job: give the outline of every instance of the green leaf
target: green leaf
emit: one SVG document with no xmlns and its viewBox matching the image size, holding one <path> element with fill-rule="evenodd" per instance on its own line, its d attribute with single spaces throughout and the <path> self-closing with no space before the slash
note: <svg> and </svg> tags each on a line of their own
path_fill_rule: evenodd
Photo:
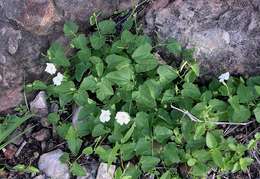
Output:
<svg viewBox="0 0 260 179">
<path fill-rule="evenodd" d="M 165 172 L 160 178 L 161 179 L 172 179 L 171 172 L 169 170 Z"/>
<path fill-rule="evenodd" d="M 73 163 L 72 164 L 70 170 L 73 175 L 76 176 L 85 176 L 86 174 L 86 173 L 83 167 L 81 166 L 76 162 L 75 162 Z"/>
<path fill-rule="evenodd" d="M 79 27 L 78 26 L 77 24 L 71 21 L 66 21 L 68 22 L 65 22 L 63 29 L 63 31 L 65 35 L 65 36 L 70 37 L 74 36 L 77 32 Z"/>
<path fill-rule="evenodd" d="M 204 135 L 206 131 L 206 127 L 205 124 L 200 124 L 196 126 L 195 134 L 194 135 L 194 139 L 196 140 L 203 136 Z"/>
<path fill-rule="evenodd" d="M 88 104 L 88 94 L 87 92 L 82 90 L 79 90 L 75 93 L 74 94 L 73 99 L 75 103 L 79 106 L 83 106 L 87 104 Z"/>
<path fill-rule="evenodd" d="M 164 83 L 165 84 L 170 83 L 175 79 L 179 76 L 178 75 L 177 71 L 170 66 L 166 65 L 160 65 L 158 69 L 157 70 L 158 75 L 159 73 L 160 78 L 160 82 Z"/>
<path fill-rule="evenodd" d="M 53 42 L 47 52 L 49 60 L 56 65 L 59 66 L 67 67 L 70 66 L 70 63 L 68 59 L 66 58 L 64 50 L 62 46 L 58 43 L 54 42 L 54 44 Z"/>
<path fill-rule="evenodd" d="M 28 166 L 25 171 L 28 173 L 35 174 L 40 173 L 39 169 L 33 166 Z"/>
<path fill-rule="evenodd" d="M 211 159 L 211 155 L 210 155 L 209 151 L 203 149 L 199 149 L 195 151 L 193 151 L 192 156 L 198 160 L 200 162 L 201 162 L 205 163 Z"/>
<path fill-rule="evenodd" d="M 92 131 L 92 136 L 95 137 L 101 136 L 109 132 L 105 129 L 105 128 L 103 124 L 99 124 L 97 125 L 96 125 Z"/>
<path fill-rule="evenodd" d="M 174 100 L 175 91 L 173 89 L 170 89 L 166 90 L 163 94 L 163 96 L 161 102 L 164 103 L 172 103 Z"/>
<path fill-rule="evenodd" d="M 209 147 L 211 149 L 216 148 L 218 144 L 216 138 L 215 137 L 211 132 L 207 132 L 206 137 L 206 143 L 207 147 Z"/>
<path fill-rule="evenodd" d="M 148 140 L 144 138 L 140 138 L 137 143 L 136 145 L 136 149 L 134 150 L 136 150 L 136 154 L 139 155 L 151 155 L 152 151 L 151 146 L 152 148 L 151 141 Z"/>
<path fill-rule="evenodd" d="M 108 158 L 111 151 L 111 149 L 105 149 L 101 146 L 99 146 L 95 149 L 95 153 L 100 157 L 102 161 L 108 162 Z"/>
<path fill-rule="evenodd" d="M 182 96 L 187 97 L 189 97 L 195 100 L 200 98 L 201 94 L 199 88 L 195 85 L 191 83 L 185 83 L 183 86 L 183 90 L 181 92 Z"/>
<path fill-rule="evenodd" d="M 128 30 L 124 30 L 121 35 L 121 41 L 125 43 L 133 43 L 135 40 L 135 35 L 134 35 L 130 32 Z"/>
<path fill-rule="evenodd" d="M 258 96 L 260 96 L 260 86 L 256 86 L 258 85 L 254 86 L 255 89 Z"/>
<path fill-rule="evenodd" d="M 122 154 L 122 159 L 125 161 L 130 160 L 133 156 L 134 158 L 135 152 L 134 152 L 136 145 L 136 143 L 125 143 L 127 144 L 122 144 L 120 148 L 121 156 Z"/>
<path fill-rule="evenodd" d="M 182 51 L 182 48 L 180 44 L 181 43 L 179 43 L 175 40 L 173 39 L 169 41 L 166 45 L 166 47 L 169 51 L 170 52 L 177 56 L 181 56 L 180 55 Z"/>
<path fill-rule="evenodd" d="M 108 159 L 108 165 L 111 165 L 114 161 L 115 163 L 115 161 L 117 158 L 118 152 L 120 148 L 120 144 L 116 143 L 115 146 L 114 146 L 109 154 Z"/>
<path fill-rule="evenodd" d="M 91 75 L 86 77 L 83 79 L 83 80 L 80 85 L 80 89 L 83 90 L 88 90 L 92 92 L 96 92 L 95 91 L 97 88 L 97 81 L 95 77 Z"/>
<path fill-rule="evenodd" d="M 140 160 L 141 167 L 144 172 L 148 172 L 154 169 L 156 166 L 160 161 L 160 159 L 156 157 L 152 156 L 142 156 Z"/>
<path fill-rule="evenodd" d="M 131 62 L 130 59 L 129 59 L 125 57 L 113 54 L 108 56 L 107 56 L 105 60 L 108 65 L 109 70 L 110 69 L 114 69 L 118 70 L 125 69 L 127 66 L 128 68 Z"/>
<path fill-rule="evenodd" d="M 134 74 L 132 70 L 128 68 L 124 68 L 126 69 L 123 69 L 116 71 L 111 72 L 106 75 L 106 78 L 111 81 L 111 82 L 120 86 L 124 86 L 130 83 L 131 79 L 133 79 L 133 74 Z"/>
<path fill-rule="evenodd" d="M 134 18 L 130 17 L 126 18 L 128 19 L 123 23 L 123 30 L 130 30 L 132 27 L 134 23 Z"/>
<path fill-rule="evenodd" d="M 104 70 L 104 66 L 103 62 L 99 62 L 101 63 L 97 63 L 95 66 L 98 77 L 101 77 L 103 74 Z"/>
<path fill-rule="evenodd" d="M 158 63 L 157 59 L 151 54 L 152 47 L 149 43 L 145 43 L 145 44 L 140 46 L 136 49 L 132 55 L 132 57 L 135 61 L 137 64 L 136 63 L 135 67 L 137 73 L 149 71 L 157 67 Z"/>
<path fill-rule="evenodd" d="M 19 117 L 12 115 L 11 116 L 7 116 L 4 121 L 4 123 L 0 123 L 0 144 L 2 144 L 6 138 L 22 124 L 27 120 L 31 118 L 33 116 L 31 115 L 26 115 L 23 117 Z"/>
<path fill-rule="evenodd" d="M 76 67 L 75 73 L 75 77 L 78 82 L 80 82 L 84 74 L 90 67 L 90 63 L 82 63 L 84 62 L 80 63 L 74 66 Z"/>
<path fill-rule="evenodd" d="M 258 106 L 253 110 L 255 111 L 253 111 L 257 122 L 260 123 L 260 106 Z"/>
<path fill-rule="evenodd" d="M 68 123 L 63 123 L 57 127 L 57 131 L 58 135 L 64 139 L 66 138 L 66 135 L 70 127 L 70 124 Z"/>
<path fill-rule="evenodd" d="M 175 163 L 179 163 L 180 161 L 180 159 L 177 146 L 176 145 L 176 144 L 171 142 L 171 143 L 166 144 L 163 151 L 162 156 L 162 158 L 166 165 L 169 166 Z"/>
<path fill-rule="evenodd" d="M 33 82 L 32 85 L 32 89 L 35 90 L 43 90 L 47 89 L 47 86 L 44 82 L 37 80 Z"/>
<path fill-rule="evenodd" d="M 98 25 L 99 29 L 101 34 L 105 35 L 107 34 L 111 34 L 115 33 L 116 28 L 115 30 L 116 23 L 112 20 L 104 20 L 98 23 Z"/>
<path fill-rule="evenodd" d="M 197 160 L 193 158 L 189 158 L 187 162 L 188 166 L 194 166 L 196 164 Z"/>
<path fill-rule="evenodd" d="M 191 68 L 192 70 L 196 75 L 198 77 L 200 73 L 199 64 L 195 62 L 196 63 L 191 64 Z"/>
<path fill-rule="evenodd" d="M 135 59 L 139 59 L 139 58 L 143 59 L 144 57 L 148 57 L 146 56 L 151 54 L 152 46 L 148 43 L 146 43 L 142 45 L 137 48 L 132 55 L 132 58 Z"/>
<path fill-rule="evenodd" d="M 77 132 L 73 126 L 71 126 L 68 131 L 66 135 L 66 138 L 69 148 L 74 155 L 77 155 L 81 147 L 83 141 L 82 140 L 78 138 Z"/>
<path fill-rule="evenodd" d="M 65 152 L 60 156 L 59 160 L 63 163 L 68 163 L 70 159 L 69 154 L 70 153 Z"/>
<path fill-rule="evenodd" d="M 208 168 L 205 164 L 201 163 L 198 163 L 192 167 L 192 174 L 195 176 L 206 176 L 209 169 Z"/>
<path fill-rule="evenodd" d="M 241 105 L 240 105 L 237 107 L 238 108 L 234 110 L 232 117 L 232 121 L 237 122 L 247 122 L 251 115 L 251 111 L 248 108 L 248 107 Z"/>
<path fill-rule="evenodd" d="M 26 166 L 22 164 L 19 164 L 15 166 L 14 165 L 13 169 L 19 172 L 24 172 L 26 168 Z"/>
<path fill-rule="evenodd" d="M 162 143 L 166 140 L 171 136 L 173 135 L 173 131 L 167 128 L 168 127 L 160 126 L 156 126 L 154 130 L 154 134 L 157 141 L 161 143 Z"/>
<path fill-rule="evenodd" d="M 48 116 L 48 120 L 52 125 L 56 125 L 59 121 L 60 120 L 60 116 L 56 113 L 50 113 Z"/>
<path fill-rule="evenodd" d="M 156 100 L 159 95 L 160 95 L 161 91 L 161 87 L 159 83 L 157 81 L 153 80 L 147 80 L 144 84 L 139 86 L 139 89 L 136 97 L 135 98 L 136 102 L 142 106 L 146 107 L 147 108 L 156 108 Z"/>
<path fill-rule="evenodd" d="M 94 152 L 93 151 L 92 147 L 87 147 L 83 149 L 82 153 L 85 155 L 90 155 Z"/>
<path fill-rule="evenodd" d="M 242 170 L 243 171 L 245 172 L 247 170 L 248 166 L 250 166 L 253 162 L 254 160 L 248 157 L 243 157 L 245 158 L 240 158 L 239 163 Z"/>
<path fill-rule="evenodd" d="M 247 103 L 253 100 L 254 99 L 253 88 L 247 87 L 243 84 L 240 84 L 237 90 L 237 92 L 239 99 L 240 103 Z"/>
<path fill-rule="evenodd" d="M 111 84 L 110 81 L 109 81 L 106 79 L 102 79 L 102 81 L 97 84 L 98 90 L 96 91 L 97 97 L 98 99 L 102 101 L 114 94 L 114 92 Z"/>
<path fill-rule="evenodd" d="M 84 62 L 84 63 L 88 62 L 88 61 L 91 56 L 91 50 L 88 48 L 86 48 L 81 50 L 80 49 L 77 53 L 77 57 L 82 61 L 80 62 Z"/>
<path fill-rule="evenodd" d="M 121 143 L 126 143 L 131 137 L 133 133 L 136 126 L 136 125 L 134 122 L 131 127 L 127 132 L 123 138 L 121 139 Z"/>
<path fill-rule="evenodd" d="M 90 42 L 92 47 L 97 50 L 104 46 L 105 44 L 105 37 L 101 35 L 97 34 L 99 33 L 95 33 L 91 36 L 90 37 Z"/>
<path fill-rule="evenodd" d="M 222 168 L 223 166 L 223 157 L 221 151 L 217 149 L 213 149 L 212 151 L 211 149 L 211 156 L 214 162 L 218 167 Z"/>
<path fill-rule="evenodd" d="M 81 34 L 79 35 L 73 39 L 72 38 L 71 46 L 74 48 L 81 49 L 83 50 L 87 48 L 87 46 L 86 46 L 88 42 L 87 39 L 84 34 Z"/>
</svg>

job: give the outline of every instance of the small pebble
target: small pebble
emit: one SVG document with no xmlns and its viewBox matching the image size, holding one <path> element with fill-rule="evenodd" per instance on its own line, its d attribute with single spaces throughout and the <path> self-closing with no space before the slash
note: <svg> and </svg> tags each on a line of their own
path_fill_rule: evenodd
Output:
<svg viewBox="0 0 260 179">
<path fill-rule="evenodd" d="M 42 126 L 45 127 L 49 127 L 50 125 L 49 121 L 48 123 L 48 118 L 44 117 L 40 119 L 42 120 L 40 121 Z"/>
<path fill-rule="evenodd" d="M 17 147 L 15 146 L 16 145 L 11 144 L 7 145 L 7 146 L 3 151 L 5 158 L 11 160 L 9 159 L 13 159 L 17 150 Z"/>
<path fill-rule="evenodd" d="M 110 166 L 106 163 L 101 163 L 98 169 L 98 171 L 96 179 L 113 179 L 114 174 L 115 172 L 116 166 L 114 165 L 110 165 Z"/>
<path fill-rule="evenodd" d="M 50 136 L 50 133 L 48 129 L 41 129 L 41 130 L 32 134 L 32 137 L 38 141 L 43 141 L 47 140 Z"/>
<path fill-rule="evenodd" d="M 48 114 L 48 106 L 46 98 L 46 93 L 44 91 L 40 91 L 42 92 L 39 92 L 37 96 L 35 98 L 30 104 L 30 108 L 31 112 L 32 112 L 42 117 L 46 117 Z"/>
</svg>

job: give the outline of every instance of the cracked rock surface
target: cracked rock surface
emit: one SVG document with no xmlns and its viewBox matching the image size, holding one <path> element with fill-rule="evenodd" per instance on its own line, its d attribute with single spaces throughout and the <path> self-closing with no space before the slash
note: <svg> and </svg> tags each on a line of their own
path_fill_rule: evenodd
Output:
<svg viewBox="0 0 260 179">
<path fill-rule="evenodd" d="M 251 1 L 243 0 L 229 0 L 225 1 L 219 0 L 210 1 L 204 0 L 177 0 L 173 1 L 165 0 L 157 0 L 152 6 L 146 15 L 146 30 L 149 34 L 157 30 L 160 40 L 166 40 L 169 38 L 174 38 L 181 42 L 184 47 L 195 48 L 195 56 L 202 68 L 202 75 L 218 75 L 226 71 L 236 74 L 251 75 L 260 74 L 260 1 L 258 0 Z"/>
<path fill-rule="evenodd" d="M 89 16 L 95 11 L 102 11 L 100 18 L 103 18 L 113 14 L 117 10 L 122 10 L 131 7 L 131 1 L 125 0 L 41 0 L 1 0 L 0 3 L 0 112 L 7 112 L 7 110 L 20 104 L 24 98 L 22 92 L 23 84 L 38 79 L 44 79 L 43 69 L 44 70 L 46 61 L 42 58 L 41 53 L 45 53 L 50 43 L 62 37 L 63 23 L 67 20 L 73 20 L 79 22 L 83 29 L 87 27 Z"/>
</svg>

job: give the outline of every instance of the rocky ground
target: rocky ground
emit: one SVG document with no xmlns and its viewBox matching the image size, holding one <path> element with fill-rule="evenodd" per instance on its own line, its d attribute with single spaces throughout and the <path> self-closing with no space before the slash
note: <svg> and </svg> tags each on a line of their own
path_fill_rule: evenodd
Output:
<svg viewBox="0 0 260 179">
<path fill-rule="evenodd" d="M 144 32 L 153 36 L 157 34 L 160 42 L 170 38 L 174 38 L 181 42 L 184 47 L 196 47 L 196 56 L 203 70 L 203 77 L 215 75 L 228 71 L 234 74 L 251 75 L 260 74 L 260 4 L 259 0 L 248 1 L 244 0 L 211 1 L 201 0 L 155 0 L 149 2 L 143 15 Z M 23 85 L 36 79 L 46 79 L 43 71 L 45 62 L 41 54 L 45 53 L 50 43 L 57 40 L 66 43 L 62 35 L 62 24 L 69 19 L 80 22 L 82 31 L 88 32 L 88 18 L 93 12 L 102 10 L 102 18 L 113 15 L 115 11 L 119 11 L 131 8 L 130 0 L 112 0 L 108 1 L 98 0 L 79 1 L 61 0 L 0 0 L 0 114 L 8 113 L 24 101 Z M 28 178 L 43 179 L 48 177 L 57 178 L 70 178 L 67 165 L 61 163 L 58 159 L 67 149 L 65 142 L 60 139 L 47 121 L 46 117 L 48 113 L 55 110 L 55 105 L 47 104 L 44 95 L 40 93 L 34 100 L 30 95 L 26 96 L 31 102 L 30 106 L 31 110 L 38 113 L 40 117 L 35 117 L 17 129 L 13 135 L 14 136 L 25 130 L 29 130 L 6 147 L 4 151 L 0 153 L 0 164 L 4 163 L 10 167 L 20 163 L 33 165 L 41 169 L 41 174 L 36 176 L 14 172 L 5 173 L 0 170 L 0 178 Z M 115 166 L 108 167 L 93 156 L 91 157 L 84 157 L 80 159 L 86 170 L 86 176 L 78 179 L 109 179 L 115 170 Z M 239 136 L 246 142 L 248 135 L 260 128 L 256 126 L 246 126 L 242 129 L 227 129 L 227 133 Z M 227 176 L 227 178 L 252 178 L 257 171 L 257 165 L 253 165 L 248 173 L 235 176 Z"/>
</svg>

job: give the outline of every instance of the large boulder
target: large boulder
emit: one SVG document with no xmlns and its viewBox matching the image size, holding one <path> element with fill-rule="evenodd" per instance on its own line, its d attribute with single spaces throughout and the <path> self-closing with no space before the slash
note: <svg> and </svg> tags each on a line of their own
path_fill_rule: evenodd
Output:
<svg viewBox="0 0 260 179">
<path fill-rule="evenodd" d="M 28 80 L 31 81 L 40 77 L 42 70 L 41 64 L 39 59 L 41 51 L 43 51 L 47 45 L 47 41 L 43 38 L 32 35 L 30 33 L 22 31 L 15 27 L 7 23 L 0 21 L 0 112 L 8 109 L 17 105 L 22 101 L 23 97 L 21 92 L 23 87 L 24 82 Z"/>
<path fill-rule="evenodd" d="M 260 74 L 260 1 L 258 0 L 251 1 L 245 0 L 225 0 L 227 1 L 217 0 L 212 1 L 204 0 L 177 0 L 173 1 L 165 0 L 157 0 L 150 9 L 146 15 L 146 30 L 148 33 L 157 32 L 159 39 L 163 41 L 170 38 L 174 38 L 181 42 L 184 47 L 191 48 L 195 48 L 195 56 L 202 68 L 202 75 L 217 75 L 226 71 L 236 74 L 251 75 Z"/>
<path fill-rule="evenodd" d="M 20 104 L 24 97 L 22 91 L 24 82 L 33 81 L 33 80 L 42 78 L 44 68 L 45 68 L 44 60 L 41 60 L 41 53 L 45 53 L 50 43 L 53 41 L 61 38 L 62 34 L 63 25 L 66 20 L 73 20 L 81 23 L 83 28 L 87 27 L 89 16 L 94 12 L 101 12 L 100 19 L 111 15 L 116 11 L 125 9 L 131 7 L 131 1 L 125 0 L 0 0 L 0 113 Z"/>
</svg>

